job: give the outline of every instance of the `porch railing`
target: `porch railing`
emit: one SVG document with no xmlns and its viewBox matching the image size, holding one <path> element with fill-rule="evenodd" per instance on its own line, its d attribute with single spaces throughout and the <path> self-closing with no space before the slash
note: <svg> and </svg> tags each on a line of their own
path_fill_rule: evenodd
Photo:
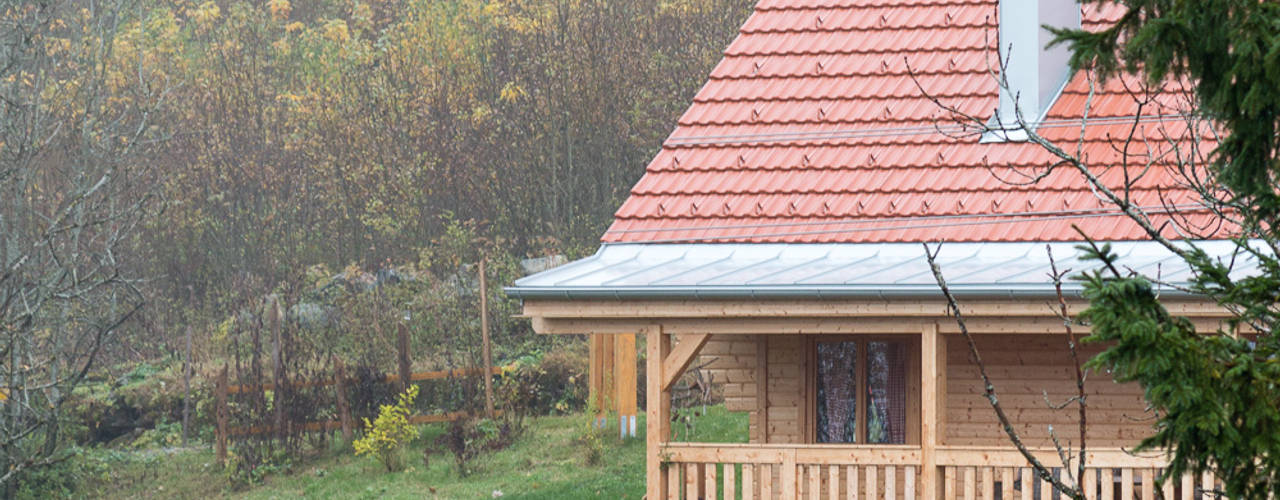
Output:
<svg viewBox="0 0 1280 500">
<path fill-rule="evenodd" d="M 941 490 L 943 498 L 954 499 L 1047 500 L 1057 498 L 1048 482 L 1036 476 L 1024 457 L 1016 450 L 1008 448 L 960 447 L 938 447 L 937 460 L 943 483 Z M 1098 500 L 1154 500 L 1157 486 L 1165 499 L 1199 500 L 1215 498 L 1219 483 L 1211 476 L 1194 477 L 1190 474 L 1156 485 L 1165 464 L 1164 457 L 1157 455 L 1139 456 L 1120 449 L 1099 449 L 1087 453 L 1082 483 L 1087 497 Z M 1077 457 L 1071 457 L 1070 470 L 1064 470 L 1062 459 L 1052 449 L 1035 449 L 1035 453 L 1042 464 L 1052 467 L 1053 477 L 1070 485 L 1069 474 L 1074 476 Z"/>
<path fill-rule="evenodd" d="M 667 443 L 662 446 L 663 474 L 667 487 L 664 498 L 672 500 L 834 499 L 921 499 L 921 449 L 915 446 L 785 445 Z M 1046 481 L 1034 476 L 1025 459 L 1015 450 L 1007 448 L 939 447 L 935 454 L 938 498 L 973 500 L 1051 500 L 1059 498 Z M 1083 484 L 1088 495 L 1095 500 L 1154 500 L 1157 477 L 1165 463 L 1161 457 L 1135 456 L 1118 449 L 1089 451 Z M 1217 485 L 1213 478 L 1187 476 L 1166 482 L 1160 487 L 1165 499 L 1200 500 L 1212 498 Z M 1043 464 L 1060 466 L 1053 469 L 1053 473 L 1067 482 L 1061 459 L 1052 450 L 1035 450 Z"/>
<path fill-rule="evenodd" d="M 808 498 L 817 499 L 874 498 L 916 498 L 920 461 L 920 449 L 913 446 L 895 446 L 855 447 L 836 445 L 769 445 L 670 443 L 663 446 L 664 471 L 668 488 L 666 499 L 677 500 Z"/>
</svg>

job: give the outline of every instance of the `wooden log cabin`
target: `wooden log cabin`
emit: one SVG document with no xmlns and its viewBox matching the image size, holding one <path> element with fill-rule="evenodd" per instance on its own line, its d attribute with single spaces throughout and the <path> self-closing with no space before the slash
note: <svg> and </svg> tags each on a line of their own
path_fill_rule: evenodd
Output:
<svg viewBox="0 0 1280 500">
<path fill-rule="evenodd" d="M 1043 136 L 1080 150 L 1106 184 L 1121 186 L 1172 236 L 1181 223 L 1213 228 L 1213 215 L 1190 206 L 1195 196 L 1179 182 L 1170 133 L 1190 133 L 1170 124 L 1185 111 L 1185 94 L 1178 88 L 1133 93 L 1132 78 L 1100 83 L 1067 68 L 1065 47 L 1045 48 L 1041 25 L 1103 27 L 1123 13 L 1115 6 L 1084 9 L 1070 0 L 1010 1 L 923 1 L 761 0 L 619 210 L 596 255 L 518 281 L 509 289 L 540 334 L 640 335 L 646 371 L 647 498 L 873 498 L 1058 499 L 1009 443 L 988 403 L 975 365 L 929 269 L 922 244 L 944 242 L 938 257 L 1014 427 L 1042 461 L 1068 482 L 1079 480 L 1091 498 L 1199 498 L 1214 486 L 1212 477 L 1180 477 L 1157 484 L 1163 456 L 1125 451 L 1152 430 L 1141 389 L 1096 372 L 1088 375 L 1087 471 L 1083 478 L 1069 478 L 1051 438 L 1078 452 L 1074 370 L 1052 280 L 1047 246 L 1060 269 L 1089 270 L 1076 247 L 1084 234 L 1113 244 L 1126 267 L 1176 285 L 1190 278 L 1186 266 L 1090 189 L 1078 172 L 1064 167 L 1015 127 L 998 134 L 965 134 L 939 106 L 1009 124 L 1016 110 Z M 699 358 L 724 386 L 726 409 L 750 415 L 746 444 L 675 442 L 671 437 L 671 387 L 685 369 Z M 1227 314 L 1215 305 L 1170 286 L 1161 293 L 1170 310 L 1215 333 Z M 1079 284 L 1067 282 L 1063 289 L 1072 312 L 1083 309 Z M 1198 241 L 1209 253 L 1231 254 L 1229 240 Z M 1137 181 L 1125 174 L 1133 158 L 1148 158 Z M 998 86 L 990 69 L 1004 60 L 1008 89 Z M 1139 138 L 1126 144 L 1144 150 L 1136 157 L 1119 144 L 1129 132 Z M 1102 348 L 1092 344 L 1081 349 L 1086 358 Z"/>
</svg>

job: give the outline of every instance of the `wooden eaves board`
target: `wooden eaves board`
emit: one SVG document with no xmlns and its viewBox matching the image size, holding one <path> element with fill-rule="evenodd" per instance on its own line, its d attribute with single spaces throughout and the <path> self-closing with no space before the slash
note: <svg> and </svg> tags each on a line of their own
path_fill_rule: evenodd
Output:
<svg viewBox="0 0 1280 500">
<path fill-rule="evenodd" d="M 524 316 L 531 319 L 535 331 L 544 334 L 603 334 L 636 332 L 659 322 L 667 334 L 800 334 L 919 333 L 925 324 L 937 324 L 941 334 L 960 333 L 941 300 L 910 301 L 826 300 L 545 300 L 525 299 Z M 1041 300 L 963 300 L 961 306 L 971 333 L 1055 334 L 1063 332 L 1062 324 L 1050 302 Z M 1191 318 L 1201 332 L 1217 331 L 1232 314 L 1208 301 L 1168 301 L 1165 306 L 1172 314 Z M 1070 314 L 1077 314 L 1087 306 L 1080 300 L 1069 303 Z M 1077 333 L 1087 333 L 1088 328 L 1076 326 Z"/>
</svg>

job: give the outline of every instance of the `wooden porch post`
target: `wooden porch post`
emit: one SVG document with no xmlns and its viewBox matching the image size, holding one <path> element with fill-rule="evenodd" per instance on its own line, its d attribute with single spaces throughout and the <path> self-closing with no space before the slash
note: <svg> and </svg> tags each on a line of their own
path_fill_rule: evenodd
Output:
<svg viewBox="0 0 1280 500">
<path fill-rule="evenodd" d="M 651 500 L 663 499 L 667 490 L 666 475 L 662 469 L 660 453 L 660 445 L 669 438 L 670 402 L 669 390 L 663 390 L 663 362 L 671 351 L 670 339 L 664 334 L 660 325 L 646 327 L 646 415 L 646 499 Z"/>
<path fill-rule="evenodd" d="M 596 427 L 603 427 L 606 423 L 606 414 L 610 410 L 609 406 L 611 402 L 607 396 L 609 383 L 613 365 L 609 362 L 612 357 L 612 343 L 605 343 L 612 338 L 610 334 L 596 334 L 589 335 L 590 342 L 589 391 L 589 400 L 595 411 L 593 423 Z M 609 356 L 606 356 L 606 351 L 609 351 Z"/>
<path fill-rule="evenodd" d="M 929 323 L 922 328 L 921 347 L 921 442 L 921 497 L 927 500 L 939 499 L 936 449 L 939 442 L 941 418 L 943 418 L 941 410 L 945 395 L 939 392 L 946 386 L 939 383 L 941 377 L 945 377 L 945 367 L 939 366 L 940 361 L 945 361 L 945 345 L 936 323 Z"/>
<path fill-rule="evenodd" d="M 757 424 L 757 443 L 769 443 L 768 395 L 768 384 L 769 378 L 767 357 L 769 336 L 759 334 L 756 338 L 756 402 Z"/>
<path fill-rule="evenodd" d="M 636 387 L 636 337 L 634 333 L 620 334 L 614 339 L 615 351 L 614 359 L 615 363 L 615 387 L 614 391 L 619 419 L 621 438 L 634 437 L 636 433 L 637 400 Z"/>
<path fill-rule="evenodd" d="M 589 400 L 595 404 L 596 413 L 594 423 L 598 427 L 604 427 L 607 423 L 607 414 L 617 408 L 617 401 L 613 393 L 615 389 L 616 379 L 614 334 L 590 334 Z"/>
</svg>

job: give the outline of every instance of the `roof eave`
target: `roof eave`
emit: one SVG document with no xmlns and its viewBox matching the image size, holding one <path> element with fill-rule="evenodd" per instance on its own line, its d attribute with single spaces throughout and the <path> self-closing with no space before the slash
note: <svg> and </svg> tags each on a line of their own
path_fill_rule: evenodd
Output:
<svg viewBox="0 0 1280 500">
<path fill-rule="evenodd" d="M 508 287 L 504 289 L 510 297 L 526 300 L 540 300 L 709 299 L 879 299 L 887 300 L 942 299 L 944 295 L 937 286 L 897 285 L 889 286 L 777 287 L 672 287 L 650 286 L 622 287 Z M 1052 287 L 1017 287 L 990 285 L 958 285 L 948 287 L 956 298 L 997 300 L 1002 299 L 1057 299 L 1057 291 Z M 1173 288 L 1160 291 L 1163 297 L 1191 298 L 1196 295 Z M 1070 299 L 1081 299 L 1082 287 L 1076 286 L 1063 286 L 1063 294 Z"/>
</svg>

